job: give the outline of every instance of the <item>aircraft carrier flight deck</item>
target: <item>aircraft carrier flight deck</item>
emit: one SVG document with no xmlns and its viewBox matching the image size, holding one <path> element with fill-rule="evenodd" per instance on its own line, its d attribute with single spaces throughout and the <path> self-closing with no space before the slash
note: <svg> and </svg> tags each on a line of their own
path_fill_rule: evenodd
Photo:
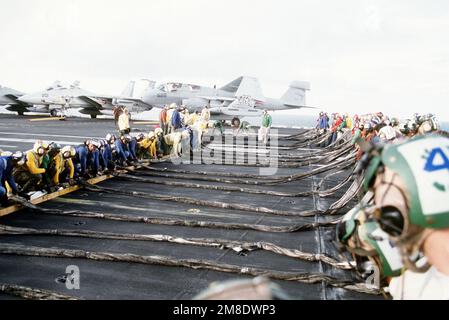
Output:
<svg viewBox="0 0 449 320">
<path fill-rule="evenodd" d="M 324 149 L 306 142 L 306 129 L 279 129 L 279 169 L 274 177 L 257 177 L 260 166 L 244 164 L 174 164 L 169 161 L 158 161 L 117 176 L 39 204 L 40 210 L 26 208 L 0 217 L 0 272 L 3 284 L 43 290 L 56 294 L 81 299 L 191 299 L 217 281 L 250 279 L 264 274 L 293 299 L 371 299 L 379 296 L 361 288 L 355 274 L 343 259 L 335 245 L 335 220 L 355 205 L 358 194 L 347 195 L 354 187 L 355 182 L 351 174 L 355 163 L 350 163 L 351 148 L 345 145 Z M 106 119 L 78 119 L 35 121 L 36 116 L 0 115 L 0 149 L 11 151 L 31 149 L 36 139 L 74 145 L 80 144 L 87 139 L 97 139 L 116 131 L 114 121 Z M 65 277 L 67 266 L 77 266 L 80 276 L 80 290 L 68 290 Z M 132 131 L 148 133 L 155 126 L 150 123 L 131 121 Z M 13 294 L 1 293 L 0 299 L 18 299 Z M 227 127 L 225 135 L 233 135 Z M 203 149 L 215 147 L 205 144 Z M 312 158 L 315 153 L 323 156 Z"/>
</svg>

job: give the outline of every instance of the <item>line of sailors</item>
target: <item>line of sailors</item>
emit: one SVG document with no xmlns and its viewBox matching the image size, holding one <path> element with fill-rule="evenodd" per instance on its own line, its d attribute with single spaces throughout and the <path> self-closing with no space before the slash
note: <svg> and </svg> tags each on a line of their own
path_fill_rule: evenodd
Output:
<svg viewBox="0 0 449 320">
<path fill-rule="evenodd" d="M 52 142 L 36 141 L 32 149 L 25 153 L 19 152 L 0 152 L 0 205 L 5 206 L 9 205 L 7 194 L 9 192 L 28 198 L 30 193 L 37 191 L 52 192 L 90 178 L 105 174 L 115 170 L 116 166 L 122 167 L 135 164 L 142 159 L 157 159 L 168 155 L 178 157 L 187 150 L 197 151 L 201 149 L 202 137 L 209 128 L 213 128 L 213 124 L 210 120 L 210 112 L 208 106 L 200 113 L 189 114 L 186 108 L 173 104 L 165 108 L 161 113 L 161 126 L 148 134 L 140 133 L 134 136 L 129 135 L 130 131 L 129 122 L 129 113 L 126 108 L 121 107 L 114 110 L 114 115 L 120 137 L 108 133 L 105 139 L 95 140 L 87 140 L 81 145 L 74 147 L 69 145 L 62 148 L 59 144 Z"/>
<path fill-rule="evenodd" d="M 36 141 L 32 149 L 26 152 L 0 152 L 0 205 L 4 207 L 12 204 L 8 200 L 7 194 L 11 193 L 29 199 L 31 193 L 40 191 L 49 193 L 74 185 L 84 180 L 110 173 L 118 167 L 123 167 L 137 164 L 140 159 L 158 159 L 171 154 L 177 156 L 181 155 L 183 142 L 190 145 L 191 132 L 187 130 L 173 132 L 164 136 L 163 129 L 158 128 L 148 134 L 140 133 L 134 136 L 128 135 L 117 136 L 113 134 L 107 134 L 106 139 L 94 140 L 86 140 L 83 144 L 76 146 L 66 146 L 62 147 L 57 143 L 53 142 L 49 143 L 41 140 Z M 200 146 L 202 142 L 196 142 Z"/>
<path fill-rule="evenodd" d="M 325 112 L 320 112 L 316 127 L 321 133 L 329 132 L 331 133 L 326 145 L 333 143 L 346 131 L 351 131 L 353 136 L 353 145 L 360 136 L 366 141 L 372 141 L 374 143 L 382 142 L 384 143 L 391 142 L 403 137 L 412 137 L 417 134 L 424 134 L 439 130 L 439 124 L 436 118 L 433 114 L 426 114 L 420 115 L 416 113 L 409 119 L 399 121 L 398 118 L 387 116 L 381 112 L 368 114 L 360 116 L 358 114 L 351 117 L 348 113 L 342 114 L 332 114 L 331 119 Z M 358 158 L 362 155 L 359 151 Z"/>
</svg>

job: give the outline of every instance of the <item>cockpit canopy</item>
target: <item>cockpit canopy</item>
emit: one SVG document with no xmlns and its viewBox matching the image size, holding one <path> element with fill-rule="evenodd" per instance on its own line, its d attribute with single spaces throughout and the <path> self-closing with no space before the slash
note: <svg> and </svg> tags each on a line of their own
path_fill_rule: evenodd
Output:
<svg viewBox="0 0 449 320">
<path fill-rule="evenodd" d="M 56 81 L 54 84 L 47 88 L 46 89 L 47 92 L 52 91 L 61 90 L 65 90 L 69 88 L 61 83 L 60 81 Z M 79 81 L 75 81 L 74 83 L 70 85 L 70 89 L 79 89 L 80 82 Z"/>
<path fill-rule="evenodd" d="M 168 93 L 175 92 L 179 90 L 180 89 L 192 91 L 197 91 L 201 89 L 201 86 L 189 84 L 175 83 L 165 83 L 167 84 L 163 84 L 158 87 L 158 90 Z"/>
</svg>

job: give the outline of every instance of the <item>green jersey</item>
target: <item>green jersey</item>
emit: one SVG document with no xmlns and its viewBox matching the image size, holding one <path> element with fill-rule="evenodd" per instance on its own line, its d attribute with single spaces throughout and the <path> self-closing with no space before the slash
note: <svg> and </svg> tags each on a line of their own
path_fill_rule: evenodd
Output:
<svg viewBox="0 0 449 320">
<path fill-rule="evenodd" d="M 262 126 L 266 128 L 267 128 L 271 127 L 272 123 L 272 119 L 271 115 L 267 114 L 265 116 L 264 114 L 262 121 Z"/>
</svg>

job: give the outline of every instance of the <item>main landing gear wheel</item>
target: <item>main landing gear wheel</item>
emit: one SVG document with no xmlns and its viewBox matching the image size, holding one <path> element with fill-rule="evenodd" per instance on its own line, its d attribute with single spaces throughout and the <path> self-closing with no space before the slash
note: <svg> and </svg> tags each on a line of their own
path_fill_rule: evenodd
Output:
<svg viewBox="0 0 449 320">
<path fill-rule="evenodd" d="M 97 119 L 97 115 L 96 114 L 92 114 L 90 115 L 91 119 Z"/>
<path fill-rule="evenodd" d="M 51 117 L 58 117 L 58 113 L 56 109 L 52 109 L 50 112 Z"/>
<path fill-rule="evenodd" d="M 239 118 L 233 118 L 231 122 L 231 125 L 234 127 L 240 127 L 241 122 Z"/>
</svg>

